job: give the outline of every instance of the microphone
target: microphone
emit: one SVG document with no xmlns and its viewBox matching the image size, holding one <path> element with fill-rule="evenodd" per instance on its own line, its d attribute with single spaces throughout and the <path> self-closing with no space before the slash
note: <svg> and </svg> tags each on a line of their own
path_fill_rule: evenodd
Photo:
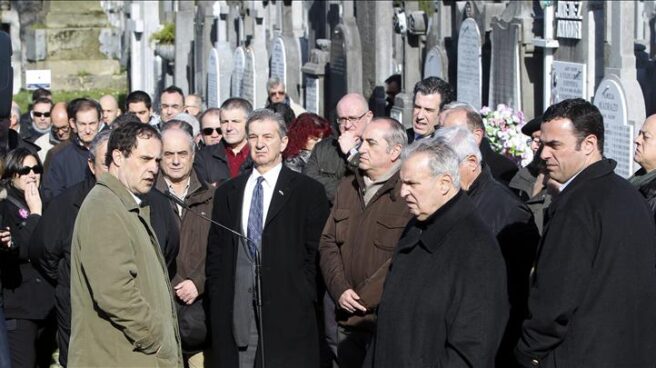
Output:
<svg viewBox="0 0 656 368">
<path fill-rule="evenodd" d="M 235 235 L 249 242 L 255 243 L 253 241 L 239 232 L 212 219 L 190 208 L 191 207 L 168 190 L 162 193 L 177 204 L 199 217 L 230 232 Z"/>
</svg>

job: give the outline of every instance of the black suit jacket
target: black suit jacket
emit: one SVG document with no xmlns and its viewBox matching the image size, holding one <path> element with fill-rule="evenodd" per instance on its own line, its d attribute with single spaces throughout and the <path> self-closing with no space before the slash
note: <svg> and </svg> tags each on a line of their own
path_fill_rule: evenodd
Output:
<svg viewBox="0 0 656 368">
<path fill-rule="evenodd" d="M 320 235 L 329 211 L 325 192 L 321 184 L 306 176 L 294 172 L 283 166 L 278 179 L 266 218 L 262 236 L 262 284 L 265 361 L 267 367 L 315 367 L 319 365 L 318 332 L 315 310 L 317 299 L 315 284 L 317 250 Z M 239 237 L 213 224 L 209 232 L 206 267 L 206 287 L 212 344 L 212 366 L 223 367 L 238 367 L 238 351 L 233 338 L 233 306 L 237 247 L 241 245 Z M 215 193 L 212 219 L 241 232 L 241 212 L 245 185 L 250 175 L 250 171 L 223 184 Z"/>
</svg>

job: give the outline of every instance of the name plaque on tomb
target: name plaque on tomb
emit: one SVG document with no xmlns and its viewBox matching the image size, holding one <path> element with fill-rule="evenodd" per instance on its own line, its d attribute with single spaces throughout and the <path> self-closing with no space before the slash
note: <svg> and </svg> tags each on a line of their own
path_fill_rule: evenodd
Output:
<svg viewBox="0 0 656 368">
<path fill-rule="evenodd" d="M 288 82 L 286 78 L 287 63 L 286 62 L 286 52 L 285 48 L 284 41 L 281 37 L 276 37 L 278 38 L 274 39 L 271 51 L 271 57 L 270 72 L 272 77 L 276 76 L 286 84 L 284 85 L 288 85 Z"/>
<path fill-rule="evenodd" d="M 319 78 L 309 76 L 305 76 L 305 108 L 307 112 L 311 112 L 319 115 Z"/>
<path fill-rule="evenodd" d="M 575 98 L 587 98 L 586 93 L 586 65 L 581 63 L 566 62 L 560 61 L 554 61 L 552 65 L 552 104 L 568 99 Z"/>
<path fill-rule="evenodd" d="M 481 91 L 482 85 L 482 70 L 481 53 L 480 32 L 476 20 L 469 18 L 462 22 L 459 34 L 458 41 L 457 76 L 457 97 L 458 101 L 470 103 L 475 109 L 480 109 L 482 104 L 482 95 Z"/>
<path fill-rule="evenodd" d="M 621 176 L 627 178 L 633 174 L 634 170 L 633 160 L 634 128 L 627 124 L 628 117 L 626 97 L 619 83 L 614 80 L 608 79 L 604 79 L 600 84 L 594 97 L 594 105 L 598 107 L 603 117 L 604 123 L 604 156 L 617 161 L 617 165 L 614 172 Z"/>
<path fill-rule="evenodd" d="M 555 15 L 557 22 L 557 38 L 582 39 L 582 21 L 583 17 L 582 10 L 582 1 L 557 1 L 557 7 Z"/>
<path fill-rule="evenodd" d="M 255 64 L 254 53 L 252 49 L 248 48 L 245 52 L 245 61 L 243 74 L 242 87 L 242 97 L 247 100 L 250 101 L 253 106 L 257 105 L 254 99 L 255 93 L 254 89 L 255 85 L 255 80 L 256 76 L 255 71 Z"/>
<path fill-rule="evenodd" d="M 438 46 L 434 46 L 427 53 L 424 65 L 424 78 L 432 77 L 432 76 L 444 79 L 443 74 L 443 64 L 441 51 Z"/>
<path fill-rule="evenodd" d="M 245 53 L 243 47 L 239 47 L 235 49 L 234 56 L 234 66 L 231 81 L 232 85 L 231 86 L 232 96 L 239 97 L 243 97 L 242 86 L 242 81 L 244 77 L 245 59 Z"/>
<path fill-rule="evenodd" d="M 207 105 L 209 108 L 214 107 L 218 107 L 219 103 L 218 99 L 219 93 L 219 86 L 218 77 L 219 73 L 218 62 L 218 52 L 213 48 L 209 54 L 208 63 L 207 86 Z"/>
</svg>

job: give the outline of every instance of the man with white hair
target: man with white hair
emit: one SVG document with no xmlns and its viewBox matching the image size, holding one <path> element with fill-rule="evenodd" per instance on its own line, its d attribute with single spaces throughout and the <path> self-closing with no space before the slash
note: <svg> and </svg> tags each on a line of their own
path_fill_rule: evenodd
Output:
<svg viewBox="0 0 656 368">
<path fill-rule="evenodd" d="M 496 240 L 469 197 L 460 190 L 459 161 L 455 152 L 442 140 L 420 140 L 404 150 L 400 176 L 402 183 L 400 193 L 415 219 L 411 220 L 398 244 L 384 288 L 378 311 L 376 336 L 363 367 L 385 368 L 434 366 L 449 367 L 473 366 L 478 367 L 492 367 L 508 314 L 505 265 Z"/>
<path fill-rule="evenodd" d="M 482 160 L 482 156 L 473 134 L 464 127 L 455 126 L 448 128 L 440 128 L 435 135 L 435 139 L 446 142 L 456 153 L 459 163 L 459 174 L 461 187 L 468 195 L 478 210 L 478 212 L 497 239 L 506 262 L 511 309 L 511 314 L 498 357 L 498 366 L 510 366 L 514 360 L 512 351 L 518 339 L 523 318 L 525 317 L 529 275 L 533 262 L 539 236 L 530 209 L 523 203 L 507 188 L 492 177 L 489 167 Z"/>
<path fill-rule="evenodd" d="M 490 143 L 486 136 L 485 128 L 482 117 L 472 106 L 466 103 L 455 101 L 445 106 L 440 116 L 440 127 L 462 126 L 467 128 L 474 136 L 482 154 L 482 160 L 489 166 L 493 177 L 502 183 L 507 186 L 518 170 L 518 166 L 506 157 L 492 150 Z"/>
<path fill-rule="evenodd" d="M 277 76 L 272 76 L 267 82 L 267 93 L 268 97 L 266 107 L 268 107 L 272 104 L 277 103 L 286 103 L 293 111 L 296 117 L 305 112 L 305 110 L 303 107 L 293 101 L 286 92 L 285 85 L 283 81 Z"/>
</svg>

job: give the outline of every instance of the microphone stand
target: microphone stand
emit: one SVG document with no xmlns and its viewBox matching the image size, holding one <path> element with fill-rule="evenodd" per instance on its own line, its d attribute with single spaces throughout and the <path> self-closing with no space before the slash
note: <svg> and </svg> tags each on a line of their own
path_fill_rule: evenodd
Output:
<svg viewBox="0 0 656 368">
<path fill-rule="evenodd" d="M 256 246 L 255 267 L 255 300 L 259 332 L 260 334 L 259 345 L 261 364 L 261 368 L 265 368 L 264 351 L 264 340 L 262 310 L 262 305 L 261 276 L 261 254 L 260 249 Z M 237 231 L 214 220 L 190 208 L 190 206 L 167 189 L 163 194 L 180 206 L 199 217 L 233 234 L 246 241 L 255 244 L 255 242 L 251 239 Z"/>
</svg>

